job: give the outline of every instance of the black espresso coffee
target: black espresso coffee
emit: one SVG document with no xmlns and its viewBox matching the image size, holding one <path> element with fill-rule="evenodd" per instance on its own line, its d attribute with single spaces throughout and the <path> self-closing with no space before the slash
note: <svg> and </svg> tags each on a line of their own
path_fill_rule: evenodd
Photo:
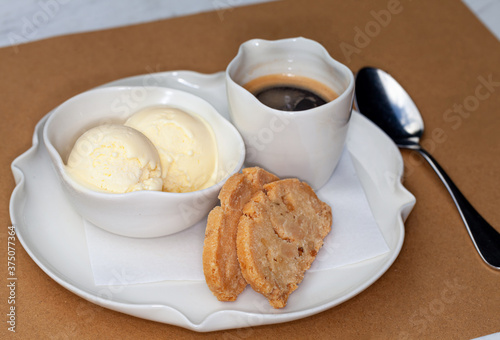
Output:
<svg viewBox="0 0 500 340">
<path fill-rule="evenodd" d="M 322 83 L 310 78 L 287 74 L 274 74 L 256 78 L 243 86 L 265 105 L 277 110 L 290 111 L 301 111 L 314 108 L 325 104 L 339 96 L 331 89 Z"/>
</svg>

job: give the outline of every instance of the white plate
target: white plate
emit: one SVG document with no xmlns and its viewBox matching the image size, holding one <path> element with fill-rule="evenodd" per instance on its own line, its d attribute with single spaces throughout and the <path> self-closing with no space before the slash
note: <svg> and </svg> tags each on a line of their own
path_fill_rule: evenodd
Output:
<svg viewBox="0 0 500 340">
<path fill-rule="evenodd" d="M 388 253 L 366 261 L 321 272 L 308 273 L 297 291 L 291 295 L 287 307 L 280 310 L 271 309 L 266 299 L 254 299 L 256 293 L 249 289 L 245 290 L 234 303 L 218 302 L 207 287 L 204 281 L 167 281 L 153 284 L 98 286 L 94 284 L 82 219 L 73 209 L 66 199 L 51 165 L 41 137 L 42 129 L 47 117 L 41 120 L 36 127 L 33 139 L 33 146 L 11 164 L 17 185 L 12 195 L 10 205 L 10 215 L 20 241 L 27 252 L 42 270 L 62 286 L 89 301 L 107 308 L 150 320 L 176 325 L 197 331 L 211 331 L 284 322 L 306 317 L 333 307 L 351 298 L 371 285 L 389 268 L 399 254 L 404 238 L 404 221 L 415 204 L 415 199 L 402 185 L 403 162 L 398 149 L 384 133 L 360 114 L 353 112 L 347 145 L 375 218 L 390 249 Z M 123 79 L 104 85 L 152 85 L 172 87 L 191 92 L 207 100 L 228 118 L 224 77 L 222 72 L 208 75 L 187 71 L 154 73 Z M 124 282 L 127 278 L 127 272 L 116 273 L 116 282 Z"/>
</svg>

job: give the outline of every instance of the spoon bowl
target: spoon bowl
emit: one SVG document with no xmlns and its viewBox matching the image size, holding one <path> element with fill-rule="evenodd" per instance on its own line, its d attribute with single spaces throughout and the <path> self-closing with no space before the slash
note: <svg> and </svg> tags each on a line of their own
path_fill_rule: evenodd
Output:
<svg viewBox="0 0 500 340">
<path fill-rule="evenodd" d="M 369 119 L 373 121 L 389 135 L 395 142 L 399 146 L 407 147 L 414 145 L 418 145 L 424 130 L 424 124 L 418 109 L 409 95 L 396 80 L 383 70 L 367 67 L 360 70 L 356 75 L 355 92 L 355 104 L 358 110 Z"/>
<path fill-rule="evenodd" d="M 397 81 L 385 71 L 370 67 L 365 67 L 358 72 L 355 79 L 355 89 L 354 104 L 357 110 L 378 125 L 399 147 L 412 149 L 420 153 L 429 163 L 436 172 L 446 187 L 453 199 L 476 249 L 484 262 L 494 269 L 500 270 L 500 233 L 493 228 L 474 208 L 463 195 L 443 169 L 432 156 L 420 146 L 419 142 L 424 130 L 424 124 L 419 111 L 409 95 Z"/>
</svg>

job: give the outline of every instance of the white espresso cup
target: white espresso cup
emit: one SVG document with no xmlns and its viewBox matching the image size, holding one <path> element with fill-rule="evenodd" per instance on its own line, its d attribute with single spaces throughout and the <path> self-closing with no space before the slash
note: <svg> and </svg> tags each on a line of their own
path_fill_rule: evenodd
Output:
<svg viewBox="0 0 500 340">
<path fill-rule="evenodd" d="M 333 59 L 321 44 L 302 37 L 272 41 L 253 39 L 242 44 L 235 58 L 229 64 L 226 71 L 226 83 L 231 119 L 244 139 L 247 151 L 246 166 L 259 166 L 281 177 L 296 177 L 310 184 L 314 189 L 318 189 L 326 183 L 334 171 L 343 150 L 351 114 L 354 89 L 354 77 L 349 68 Z M 263 104 L 244 86 L 258 78 L 265 79 L 274 75 L 286 76 L 290 80 L 289 84 L 294 84 L 294 79 L 302 83 L 305 79 L 306 83 L 298 85 L 321 95 L 321 86 L 315 86 L 316 81 L 339 95 L 323 105 L 301 111 L 285 111 L 272 108 Z M 314 80 L 308 84 L 307 79 Z"/>
</svg>

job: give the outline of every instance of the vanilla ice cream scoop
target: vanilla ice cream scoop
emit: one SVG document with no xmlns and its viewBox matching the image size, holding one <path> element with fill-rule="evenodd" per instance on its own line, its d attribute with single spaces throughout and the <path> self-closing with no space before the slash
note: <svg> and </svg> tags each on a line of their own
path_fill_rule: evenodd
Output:
<svg viewBox="0 0 500 340">
<path fill-rule="evenodd" d="M 113 193 L 123 193 L 142 190 L 162 190 L 161 165 L 157 150 L 147 137 L 135 129 L 121 125 L 107 124 L 92 128 L 79 137 L 70 153 L 66 167 L 69 175 L 79 183 L 91 189 Z"/>
<path fill-rule="evenodd" d="M 201 118 L 178 109 L 166 107 L 152 107 L 140 111 L 134 114 L 126 121 L 125 125 L 139 130 L 150 139 L 157 149 L 159 154 L 162 168 L 163 190 L 170 192 L 190 192 L 206 188 L 215 184 L 218 158 L 217 149 L 214 133 L 210 125 Z"/>
</svg>

